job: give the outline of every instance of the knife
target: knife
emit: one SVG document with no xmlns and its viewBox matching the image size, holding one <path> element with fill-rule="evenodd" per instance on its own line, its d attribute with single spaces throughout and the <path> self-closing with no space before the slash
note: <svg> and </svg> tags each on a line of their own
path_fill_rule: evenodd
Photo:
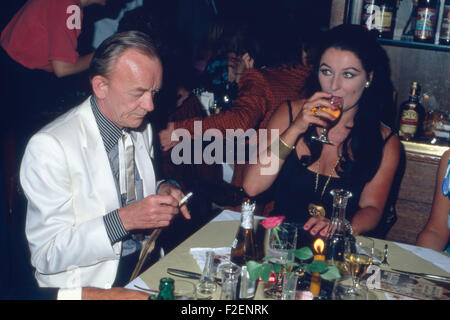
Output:
<svg viewBox="0 0 450 320">
<path fill-rule="evenodd" d="M 171 268 L 167 268 L 167 273 L 175 276 L 193 279 L 200 279 L 202 274 L 178 269 Z M 216 283 L 220 285 L 221 283 L 221 279 L 219 278 L 215 278 Z"/>
<path fill-rule="evenodd" d="M 412 275 L 430 279 L 436 280 L 449 281 L 450 283 L 450 277 L 441 276 L 429 274 L 423 273 L 419 273 L 407 271 L 395 269 L 391 269 L 394 271 L 398 272 Z"/>
<path fill-rule="evenodd" d="M 199 279 L 201 278 L 201 274 L 193 272 L 177 269 L 171 268 L 167 268 L 167 273 L 177 276 L 194 279 Z"/>
</svg>

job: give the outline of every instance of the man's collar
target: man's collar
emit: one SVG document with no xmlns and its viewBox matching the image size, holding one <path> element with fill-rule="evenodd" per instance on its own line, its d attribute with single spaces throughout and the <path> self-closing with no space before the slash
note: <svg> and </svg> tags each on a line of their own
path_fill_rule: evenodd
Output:
<svg viewBox="0 0 450 320">
<path fill-rule="evenodd" d="M 105 148 L 107 153 L 109 153 L 113 147 L 117 144 L 119 139 L 122 135 L 122 130 L 119 128 L 103 114 L 98 106 L 96 99 L 94 95 L 92 95 L 90 100 L 93 113 L 99 129 Z"/>
</svg>

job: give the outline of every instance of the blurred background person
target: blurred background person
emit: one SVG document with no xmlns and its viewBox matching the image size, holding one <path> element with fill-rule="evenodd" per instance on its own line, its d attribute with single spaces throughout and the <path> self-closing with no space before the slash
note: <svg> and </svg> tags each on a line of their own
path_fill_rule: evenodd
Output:
<svg viewBox="0 0 450 320">
<path fill-rule="evenodd" d="M 269 24 L 264 27 L 258 24 L 252 24 L 252 27 L 239 29 L 242 35 L 232 39 L 228 47 L 233 49 L 228 52 L 235 53 L 241 64 L 236 69 L 239 76 L 238 95 L 229 109 L 223 110 L 218 114 L 213 114 L 207 117 L 195 117 L 183 120 L 169 122 L 166 129 L 159 133 L 162 147 L 165 152 L 178 143 L 171 141 L 172 132 L 179 128 L 187 129 L 194 137 L 194 121 L 202 121 L 202 128 L 203 132 L 211 128 L 218 129 L 225 137 L 227 129 L 242 130 L 265 128 L 271 116 L 281 104 L 287 100 L 292 100 L 300 98 L 300 91 L 304 85 L 311 69 L 302 65 L 302 54 L 300 37 L 297 30 L 288 29 L 283 25 L 275 25 Z M 236 196 L 227 198 L 234 200 L 227 205 L 236 206 L 246 194 L 242 191 L 242 177 L 244 165 L 235 165 L 233 176 L 230 188 Z"/>
<path fill-rule="evenodd" d="M 450 238 L 450 150 L 448 150 L 442 155 L 436 176 L 436 182 L 433 202 L 429 220 L 423 230 L 418 236 L 416 245 L 440 251 L 450 252 L 449 240 Z"/>
<path fill-rule="evenodd" d="M 68 76 L 78 74 L 88 69 L 93 54 L 81 55 L 77 52 L 78 38 L 81 32 L 83 17 L 83 8 L 95 4 L 104 6 L 107 0 L 28 0 L 14 15 L 3 30 L 0 37 L 0 57 L 2 84 L 0 90 L 4 114 L 1 124 L 5 131 L 5 143 L 1 144 L 2 153 L 8 155 L 8 159 L 4 162 L 5 178 L 8 183 L 6 190 L 8 197 L 9 206 L 8 211 L 12 210 L 13 190 L 16 184 L 17 164 L 23 152 L 26 141 L 36 130 L 54 118 L 72 103 L 76 102 L 75 94 L 77 90 L 76 81 Z"/>
</svg>

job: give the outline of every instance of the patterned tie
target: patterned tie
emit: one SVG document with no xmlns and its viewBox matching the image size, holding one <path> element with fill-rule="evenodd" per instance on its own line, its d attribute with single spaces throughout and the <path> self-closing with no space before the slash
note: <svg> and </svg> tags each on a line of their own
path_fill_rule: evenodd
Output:
<svg viewBox="0 0 450 320">
<path fill-rule="evenodd" d="M 134 161 L 134 149 L 133 142 L 131 136 L 128 131 L 123 131 L 123 135 L 119 139 L 118 145 L 119 153 L 119 170 L 120 190 L 121 194 L 126 193 L 126 199 L 127 203 L 136 200 L 136 196 L 134 168 L 135 168 Z"/>
</svg>

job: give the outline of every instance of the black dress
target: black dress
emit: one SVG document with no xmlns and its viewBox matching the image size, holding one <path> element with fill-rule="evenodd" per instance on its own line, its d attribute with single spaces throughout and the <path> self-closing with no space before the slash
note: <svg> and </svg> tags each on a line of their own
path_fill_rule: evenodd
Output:
<svg viewBox="0 0 450 320">
<path fill-rule="evenodd" d="M 329 192 L 334 189 L 344 189 L 352 192 L 352 196 L 348 202 L 346 214 L 347 220 L 351 221 L 352 217 L 359 209 L 359 201 L 364 185 L 360 183 L 350 181 L 346 183 L 342 178 L 331 177 L 321 199 L 321 195 L 329 176 L 319 174 L 317 191 L 315 191 L 315 182 L 317 174 L 303 165 L 298 157 L 296 152 L 292 152 L 286 160 L 275 182 L 275 199 L 273 215 L 281 215 L 286 216 L 287 221 L 295 222 L 302 225 L 311 217 L 308 211 L 308 207 L 310 203 L 321 205 L 325 208 L 326 218 L 331 218 L 333 201 L 333 197 Z"/>
</svg>

